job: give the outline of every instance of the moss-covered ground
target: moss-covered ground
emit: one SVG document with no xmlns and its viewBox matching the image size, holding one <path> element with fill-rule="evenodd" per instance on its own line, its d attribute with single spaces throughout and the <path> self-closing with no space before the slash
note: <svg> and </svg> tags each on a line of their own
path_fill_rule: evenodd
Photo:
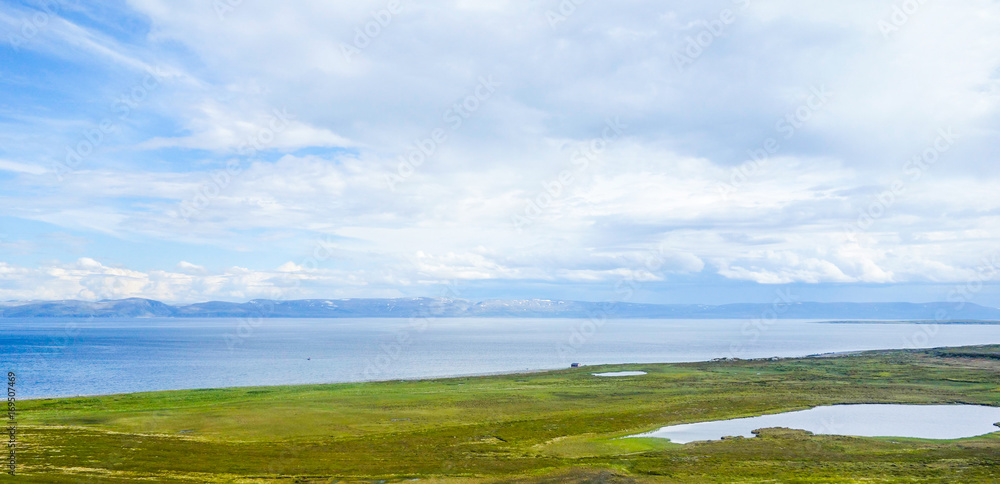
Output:
<svg viewBox="0 0 1000 484">
<path fill-rule="evenodd" d="M 178 391 L 19 402 L 19 476 L 0 476 L 0 481 L 60 483 L 65 482 L 389 482 L 416 479 L 425 482 L 824 482 L 896 482 L 919 483 L 1000 482 L 1000 433 L 954 441 L 816 436 L 800 431 L 770 429 L 757 437 L 678 445 L 659 439 L 619 439 L 672 424 L 774 413 L 836 403 L 979 404 L 1000 406 L 1000 346 L 930 350 L 869 352 L 836 357 L 671 364 L 609 365 L 540 373 L 415 381 Z M 591 372 L 641 370 L 648 375 L 599 379 Z"/>
</svg>

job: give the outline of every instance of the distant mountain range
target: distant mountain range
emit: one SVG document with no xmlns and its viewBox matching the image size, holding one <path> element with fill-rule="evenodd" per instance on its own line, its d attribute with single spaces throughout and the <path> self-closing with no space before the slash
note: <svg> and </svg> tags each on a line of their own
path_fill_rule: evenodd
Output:
<svg viewBox="0 0 1000 484">
<path fill-rule="evenodd" d="M 459 299 L 431 298 L 300 300 L 289 301 L 255 300 L 246 303 L 210 302 L 185 305 L 169 305 L 155 300 L 132 298 L 91 302 L 71 300 L 15 302 L 0 303 L 0 318 L 66 317 L 127 318 L 162 317 L 167 318 L 230 318 L 253 317 L 286 318 L 338 318 L 481 317 L 587 318 L 591 317 L 689 319 L 751 319 L 755 318 L 814 319 L 975 320 L 1000 320 L 1000 309 L 970 304 L 959 305 L 952 303 L 827 303 L 805 302 L 776 306 L 772 304 L 685 305 L 671 304 L 603 303 L 536 299 L 526 300 L 491 300 L 476 302 Z"/>
</svg>

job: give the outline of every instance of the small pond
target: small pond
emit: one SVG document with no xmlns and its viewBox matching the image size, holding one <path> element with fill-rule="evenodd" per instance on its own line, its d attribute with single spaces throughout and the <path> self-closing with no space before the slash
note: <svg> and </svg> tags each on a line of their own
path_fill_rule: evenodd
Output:
<svg viewBox="0 0 1000 484">
<path fill-rule="evenodd" d="M 674 443 L 682 444 L 696 441 L 717 440 L 727 436 L 754 437 L 753 431 L 758 429 L 780 427 L 805 430 L 815 434 L 872 437 L 905 437 L 929 439 L 955 439 L 972 437 L 1000 431 L 994 424 L 1000 422 L 1000 408 L 974 405 L 915 405 L 861 404 L 825 406 L 799 411 L 745 418 L 668 426 L 652 432 L 631 436 L 665 438 Z"/>
<path fill-rule="evenodd" d="M 648 372 L 640 371 L 620 371 L 618 372 L 592 373 L 593 376 L 602 377 L 614 377 L 637 376 L 646 375 Z"/>
</svg>

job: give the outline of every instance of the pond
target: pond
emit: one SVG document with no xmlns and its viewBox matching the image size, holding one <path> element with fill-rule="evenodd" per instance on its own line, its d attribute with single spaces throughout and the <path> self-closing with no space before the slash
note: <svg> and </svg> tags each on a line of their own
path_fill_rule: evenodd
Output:
<svg viewBox="0 0 1000 484">
<path fill-rule="evenodd" d="M 665 438 L 674 443 L 683 444 L 696 441 L 717 440 L 727 436 L 754 437 L 753 430 L 780 427 L 805 430 L 815 434 L 872 437 L 906 437 L 928 439 L 955 439 L 972 437 L 1000 431 L 995 424 L 1000 421 L 1000 408 L 974 405 L 919 405 L 861 404 L 825 406 L 799 411 L 745 418 L 668 426 L 649 433 L 631 436 Z"/>
<path fill-rule="evenodd" d="M 617 372 L 593 373 L 592 376 L 603 377 L 615 377 L 636 376 L 640 376 L 648 374 L 644 371 L 621 371 Z"/>
</svg>

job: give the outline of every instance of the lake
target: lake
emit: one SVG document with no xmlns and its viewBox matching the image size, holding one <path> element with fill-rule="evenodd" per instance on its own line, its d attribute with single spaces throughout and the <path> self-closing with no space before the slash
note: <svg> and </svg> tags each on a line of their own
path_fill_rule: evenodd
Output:
<svg viewBox="0 0 1000 484">
<path fill-rule="evenodd" d="M 588 320 L 562 319 L 487 319 L 445 318 L 428 320 L 386 319 L 268 319 L 251 323 L 237 319 L 0 319 L 0 372 L 17 371 L 20 397 L 85 395 L 157 390 L 400 379 L 566 368 L 575 361 L 583 364 L 705 361 L 715 358 L 795 357 L 821 353 L 877 349 L 1000 343 L 1000 325 L 826 324 L 797 320 L 779 320 L 763 326 L 744 320 L 610 320 L 600 326 Z"/>
<path fill-rule="evenodd" d="M 972 405 L 917 405 L 863 404 L 825 406 L 799 411 L 745 418 L 667 426 L 653 432 L 632 436 L 665 438 L 675 443 L 682 444 L 696 441 L 717 440 L 727 436 L 754 437 L 753 430 L 781 427 L 804 430 L 821 435 L 842 435 L 868 437 L 904 437 L 928 439 L 955 439 L 972 437 L 1000 431 L 995 423 L 1000 422 L 1000 408 Z"/>
</svg>

